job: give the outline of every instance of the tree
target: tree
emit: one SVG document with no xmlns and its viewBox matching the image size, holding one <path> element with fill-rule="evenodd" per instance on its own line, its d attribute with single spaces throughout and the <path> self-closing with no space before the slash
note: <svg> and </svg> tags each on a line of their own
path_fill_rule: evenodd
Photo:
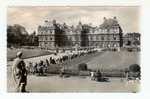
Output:
<svg viewBox="0 0 150 99">
<path fill-rule="evenodd" d="M 133 64 L 129 66 L 129 70 L 132 72 L 140 72 L 140 66 L 137 64 Z"/>
<path fill-rule="evenodd" d="M 29 35 L 25 28 L 23 26 L 16 24 L 12 26 L 7 26 L 7 47 L 11 47 L 12 46 L 16 47 L 25 46 L 38 46 L 38 38 L 35 31 L 31 34 Z"/>
<path fill-rule="evenodd" d="M 16 25 L 12 26 L 8 26 L 7 29 L 7 39 L 8 45 L 11 45 L 9 46 L 14 45 L 18 45 L 18 46 L 22 45 L 23 41 L 24 43 L 24 38 L 25 36 L 23 35 L 27 35 L 24 33 L 26 32 L 25 28 L 19 25 L 14 24 Z"/>
<path fill-rule="evenodd" d="M 82 63 L 78 65 L 78 70 L 84 71 L 88 70 L 87 64 L 86 63 Z"/>
</svg>

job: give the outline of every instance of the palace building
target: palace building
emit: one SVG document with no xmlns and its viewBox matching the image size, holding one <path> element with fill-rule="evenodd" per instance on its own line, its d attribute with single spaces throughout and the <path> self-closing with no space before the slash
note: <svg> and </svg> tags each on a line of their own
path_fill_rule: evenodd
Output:
<svg viewBox="0 0 150 99">
<path fill-rule="evenodd" d="M 50 20 L 45 20 L 44 24 L 39 26 L 38 27 L 38 33 L 39 43 L 39 47 L 43 49 L 50 49 L 58 47 L 73 47 L 77 45 L 79 47 L 90 47 L 109 48 L 119 48 L 123 46 L 123 32 L 120 26 L 116 17 L 107 19 L 104 16 L 103 23 L 98 26 L 93 26 L 90 24 L 84 24 L 80 22 L 79 22 L 77 26 L 70 26 L 65 23 L 61 24 L 56 22 L 56 20 L 48 21 Z"/>
</svg>

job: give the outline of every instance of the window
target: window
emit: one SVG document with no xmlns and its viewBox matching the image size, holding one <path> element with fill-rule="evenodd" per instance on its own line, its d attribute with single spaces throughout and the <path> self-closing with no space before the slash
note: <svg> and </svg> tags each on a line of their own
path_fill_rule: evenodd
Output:
<svg viewBox="0 0 150 99">
<path fill-rule="evenodd" d="M 107 36 L 107 40 L 110 40 L 110 38 L 108 34 Z"/>
<path fill-rule="evenodd" d="M 101 40 L 104 40 L 104 36 L 101 36 Z"/>
<path fill-rule="evenodd" d="M 105 28 L 104 33 L 107 33 L 107 29 L 106 30 Z"/>
<path fill-rule="evenodd" d="M 112 37 L 114 38 L 114 40 L 118 39 L 115 37 L 117 36 Z"/>
<path fill-rule="evenodd" d="M 50 35 L 51 34 L 51 30 L 49 30 Z"/>
<path fill-rule="evenodd" d="M 114 31 L 116 32 L 114 33 L 119 33 L 119 29 L 117 28 L 116 27 Z"/>
<path fill-rule="evenodd" d="M 40 40 L 42 41 L 43 40 L 43 36 L 40 36 Z"/>
<path fill-rule="evenodd" d="M 53 40 L 51 36 L 50 39 L 51 40 Z"/>
<path fill-rule="evenodd" d="M 47 37 L 45 35 L 45 40 L 47 40 Z"/>
<path fill-rule="evenodd" d="M 114 33 L 114 30 L 112 29 L 110 29 L 110 33 Z"/>
<path fill-rule="evenodd" d="M 91 35 L 90 39 L 92 42 L 93 39 Z"/>
<path fill-rule="evenodd" d="M 70 41 L 72 41 L 72 37 L 70 35 Z"/>
<path fill-rule="evenodd" d="M 96 38 L 97 42 L 99 40 L 99 36 L 97 34 Z"/>
</svg>

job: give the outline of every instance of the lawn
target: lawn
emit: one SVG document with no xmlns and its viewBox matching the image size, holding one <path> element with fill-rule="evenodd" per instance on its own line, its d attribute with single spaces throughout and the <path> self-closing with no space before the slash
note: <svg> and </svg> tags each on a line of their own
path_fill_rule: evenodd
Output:
<svg viewBox="0 0 150 99">
<path fill-rule="evenodd" d="M 92 58 L 91 60 L 87 62 L 89 68 L 93 69 L 96 68 L 111 69 L 121 69 L 129 67 L 131 64 L 139 64 L 140 66 L 140 52 L 133 52 L 121 51 L 119 52 L 105 52 L 102 54 Z"/>
<path fill-rule="evenodd" d="M 68 62 L 67 61 L 67 66 L 71 68 L 71 67 L 73 68 L 77 68 L 78 64 L 82 63 L 86 63 L 89 69 L 122 69 L 127 68 L 132 64 L 139 64 L 140 66 L 140 52 L 129 52 L 125 51 L 115 52 L 107 51 L 105 52 L 101 52 L 88 55 L 77 58 L 74 59 Z"/>
<path fill-rule="evenodd" d="M 124 68 L 128 68 L 131 64 L 139 64 L 140 66 L 140 52 L 128 52 L 126 51 L 114 52 L 107 51 L 105 52 L 96 53 L 84 56 L 79 57 L 72 60 L 65 62 L 67 63 L 65 63 L 61 65 L 65 65 L 67 69 L 71 70 L 73 73 L 73 74 L 77 72 L 78 72 L 78 65 L 82 63 L 86 63 L 88 67 L 88 69 L 96 70 L 99 69 L 104 73 L 113 75 L 120 76 L 123 72 L 121 71 L 126 69 Z M 51 66 L 49 70 L 53 70 Z M 55 68 L 56 68 L 56 66 L 52 66 Z M 57 68 L 56 71 L 58 72 Z"/>
<path fill-rule="evenodd" d="M 12 60 L 16 57 L 16 53 L 19 51 L 22 51 L 23 53 L 23 57 L 21 58 L 27 58 L 37 56 L 48 55 L 53 53 L 50 52 L 45 50 L 35 49 L 7 49 L 7 60 Z"/>
<path fill-rule="evenodd" d="M 125 51 L 115 52 L 107 51 L 105 52 L 101 52 L 88 55 L 79 57 L 72 60 L 67 61 L 66 60 L 65 65 L 70 68 L 75 68 L 77 69 L 78 64 L 83 63 L 87 63 L 89 69 L 98 69 L 96 68 L 101 69 L 123 69 L 128 67 L 132 64 L 139 64 L 140 66 L 140 52 L 129 52 Z M 11 59 L 15 58 L 16 54 L 18 51 L 22 51 L 23 53 L 23 58 L 27 58 L 37 56 L 48 55 L 53 53 L 50 52 L 45 50 L 33 49 L 19 49 L 13 50 L 7 49 L 7 59 L 9 60 L 13 60 Z"/>
</svg>

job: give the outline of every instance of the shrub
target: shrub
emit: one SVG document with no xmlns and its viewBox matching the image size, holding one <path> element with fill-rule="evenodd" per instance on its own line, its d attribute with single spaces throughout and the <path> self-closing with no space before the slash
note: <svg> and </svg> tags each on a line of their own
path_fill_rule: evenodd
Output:
<svg viewBox="0 0 150 99">
<path fill-rule="evenodd" d="M 78 70 L 80 71 L 84 71 L 88 70 L 87 65 L 86 63 L 82 63 L 78 65 Z"/>
<path fill-rule="evenodd" d="M 129 66 L 129 70 L 132 72 L 140 72 L 140 66 L 137 64 L 133 64 Z"/>
</svg>

